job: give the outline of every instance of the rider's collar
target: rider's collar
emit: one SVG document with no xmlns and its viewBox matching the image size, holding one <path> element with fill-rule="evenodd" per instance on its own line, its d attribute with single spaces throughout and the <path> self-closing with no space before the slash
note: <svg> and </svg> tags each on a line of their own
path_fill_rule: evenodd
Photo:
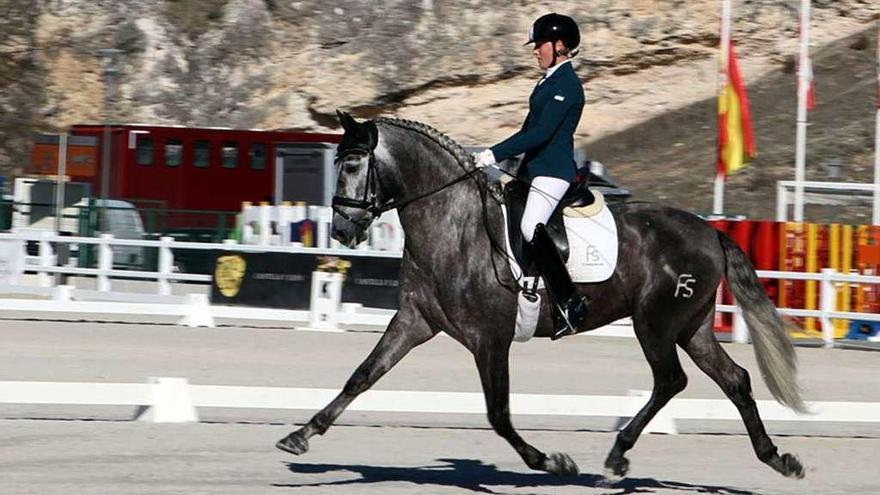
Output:
<svg viewBox="0 0 880 495">
<path fill-rule="evenodd" d="M 556 70 L 565 64 L 571 62 L 570 59 L 562 62 L 554 66 L 547 69 L 544 77 L 543 80 L 549 79 L 553 74 Z"/>
</svg>

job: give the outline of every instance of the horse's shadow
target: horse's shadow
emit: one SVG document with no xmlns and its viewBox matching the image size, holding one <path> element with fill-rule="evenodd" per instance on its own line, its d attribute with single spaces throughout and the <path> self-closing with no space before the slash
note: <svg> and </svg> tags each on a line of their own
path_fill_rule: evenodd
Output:
<svg viewBox="0 0 880 495">
<path fill-rule="evenodd" d="M 357 478 L 334 481 L 311 483 L 274 484 L 273 486 L 295 488 L 325 486 L 356 486 L 391 481 L 402 481 L 424 486 L 456 487 L 480 493 L 496 494 L 492 487 L 512 487 L 516 488 L 566 486 L 606 489 L 608 494 L 619 495 L 645 493 L 654 493 L 655 489 L 723 495 L 759 495 L 754 492 L 719 486 L 699 485 L 670 481 L 663 481 L 650 478 L 626 478 L 618 482 L 610 482 L 600 475 L 584 474 L 574 477 L 563 477 L 542 473 L 524 473 L 498 470 L 496 466 L 471 459 L 445 459 L 436 459 L 439 464 L 419 467 L 393 467 L 360 465 L 287 463 L 288 470 L 297 474 L 320 474 L 339 471 L 359 474 Z"/>
</svg>

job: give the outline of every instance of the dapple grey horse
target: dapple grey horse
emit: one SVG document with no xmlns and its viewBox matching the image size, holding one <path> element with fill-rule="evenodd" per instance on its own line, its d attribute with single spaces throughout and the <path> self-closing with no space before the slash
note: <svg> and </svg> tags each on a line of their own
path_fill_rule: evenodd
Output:
<svg viewBox="0 0 880 495">
<path fill-rule="evenodd" d="M 463 148 L 437 130 L 417 122 L 384 118 L 362 122 L 339 113 L 345 132 L 337 152 L 338 179 L 331 236 L 348 247 L 361 243 L 370 224 L 383 211 L 396 207 L 406 236 L 401 268 L 399 309 L 374 349 L 350 377 L 339 395 L 304 426 L 276 443 L 278 448 L 297 455 L 307 452 L 311 436 L 325 433 L 345 408 L 414 348 L 443 331 L 466 347 L 474 356 L 484 392 L 489 420 L 494 430 L 512 446 L 530 468 L 562 475 L 577 475 L 578 467 L 566 453 L 544 453 L 526 442 L 512 426 L 509 407 L 509 357 L 517 311 L 516 284 L 502 248 L 504 232 L 502 212 L 494 188 Z M 589 315 L 578 330 L 583 333 L 631 315 L 635 333 L 653 373 L 653 391 L 646 404 L 620 432 L 605 462 L 606 477 L 624 477 L 630 465 L 624 454 L 633 447 L 644 427 L 670 399 L 685 388 L 687 381 L 675 348 L 680 346 L 704 373 L 713 379 L 739 410 L 758 458 L 782 475 L 801 478 L 805 472 L 795 455 L 779 453 L 765 430 L 752 395 L 749 374 L 729 357 L 713 335 L 716 289 L 725 276 L 750 330 L 761 374 L 775 399 L 794 410 L 805 410 L 796 380 L 796 356 L 779 316 L 757 279 L 753 266 L 736 244 L 693 214 L 654 204 L 624 203 L 611 206 L 619 235 L 619 262 L 612 277 L 605 282 L 579 285 L 578 292 L 589 297 Z M 553 329 L 546 296 L 536 336 L 549 337 Z M 677 291 L 680 274 L 692 274 L 690 298 Z"/>
</svg>

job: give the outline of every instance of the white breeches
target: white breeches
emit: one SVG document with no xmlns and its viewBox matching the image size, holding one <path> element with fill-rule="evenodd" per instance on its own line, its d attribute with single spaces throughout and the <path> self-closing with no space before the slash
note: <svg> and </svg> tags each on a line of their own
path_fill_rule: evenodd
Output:
<svg viewBox="0 0 880 495">
<path fill-rule="evenodd" d="M 570 186 L 569 182 L 560 178 L 544 176 L 538 176 L 532 180 L 520 227 L 525 240 L 531 242 L 535 228 L 540 223 L 546 224 L 561 199 Z"/>
</svg>

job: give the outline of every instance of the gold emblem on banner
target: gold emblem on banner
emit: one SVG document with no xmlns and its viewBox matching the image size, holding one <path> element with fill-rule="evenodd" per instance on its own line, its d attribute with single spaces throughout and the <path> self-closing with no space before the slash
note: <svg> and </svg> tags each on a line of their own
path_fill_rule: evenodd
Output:
<svg viewBox="0 0 880 495">
<path fill-rule="evenodd" d="M 235 297 L 239 291 L 245 275 L 246 267 L 246 261 L 242 256 L 236 255 L 218 256 L 215 269 L 214 278 L 217 286 L 221 294 L 226 297 Z"/>
<path fill-rule="evenodd" d="M 341 259 L 335 256 L 319 256 L 317 259 L 317 266 L 316 270 L 321 272 L 340 273 L 345 277 L 346 273 L 351 266 L 351 261 Z"/>
</svg>

